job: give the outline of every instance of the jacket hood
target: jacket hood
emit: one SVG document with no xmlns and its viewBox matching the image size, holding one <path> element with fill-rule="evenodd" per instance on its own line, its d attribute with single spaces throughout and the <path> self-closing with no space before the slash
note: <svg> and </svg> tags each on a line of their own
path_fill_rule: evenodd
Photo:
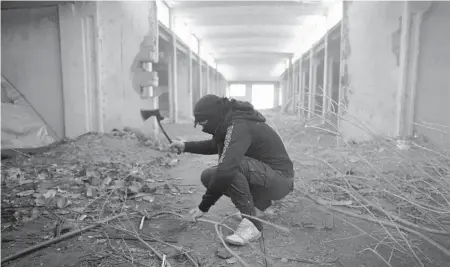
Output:
<svg viewBox="0 0 450 267">
<path fill-rule="evenodd" d="M 245 102 L 241 101 L 235 101 L 233 104 L 231 118 L 232 120 L 241 119 L 252 121 L 261 122 L 266 122 L 266 119 L 259 111 L 255 110 L 252 104 L 246 101 Z"/>
</svg>

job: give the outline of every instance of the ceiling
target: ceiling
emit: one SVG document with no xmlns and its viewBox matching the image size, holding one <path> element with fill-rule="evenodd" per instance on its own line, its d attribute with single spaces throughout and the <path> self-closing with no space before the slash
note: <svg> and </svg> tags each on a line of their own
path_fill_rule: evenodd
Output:
<svg viewBox="0 0 450 267">
<path fill-rule="evenodd" d="M 165 1 L 171 8 L 174 16 L 183 19 L 192 31 L 209 50 L 217 63 L 219 71 L 223 74 L 228 81 L 276 81 L 283 70 L 286 59 L 290 58 L 300 48 L 302 40 L 306 40 L 308 30 L 317 20 L 326 19 L 328 8 L 333 0 L 322 1 L 193 1 Z"/>
</svg>

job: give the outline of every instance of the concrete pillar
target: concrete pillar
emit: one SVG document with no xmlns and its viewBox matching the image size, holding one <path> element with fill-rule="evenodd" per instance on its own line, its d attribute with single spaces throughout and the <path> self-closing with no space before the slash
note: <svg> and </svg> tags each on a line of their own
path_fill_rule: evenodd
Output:
<svg viewBox="0 0 450 267">
<path fill-rule="evenodd" d="M 252 84 L 247 83 L 246 86 L 246 95 L 245 97 L 246 101 L 250 102 L 251 104 L 252 100 Z"/>
<path fill-rule="evenodd" d="M 210 94 L 211 93 L 210 78 L 210 67 L 208 63 L 209 62 L 205 62 L 206 68 L 206 94 Z"/>
<path fill-rule="evenodd" d="M 323 76 L 323 88 L 322 109 L 322 117 L 326 117 L 325 116 L 328 111 L 329 101 L 328 96 L 329 98 L 329 85 L 328 80 L 329 72 L 328 74 L 329 67 L 328 52 L 329 54 L 328 43 L 328 32 L 327 32 L 324 38 L 324 60 L 323 69 L 324 67 Z M 323 118 L 322 120 L 323 124 L 325 122 L 325 118 Z"/>
<path fill-rule="evenodd" d="M 194 65 L 193 58 L 193 54 L 192 49 L 189 48 L 189 54 L 188 73 L 188 92 L 189 96 L 188 101 L 189 101 L 188 108 L 189 113 L 187 114 L 191 117 L 193 117 L 193 96 L 194 92 L 192 91 L 194 90 L 193 85 L 194 81 L 193 80 L 193 63 Z"/>
<path fill-rule="evenodd" d="M 296 111 L 297 94 L 296 96 L 297 89 L 297 68 L 295 62 L 292 62 L 292 59 L 291 61 L 292 83 L 292 88 L 291 92 L 292 96 L 292 105 L 291 103 L 292 108 L 292 112 L 295 113 Z"/>
<path fill-rule="evenodd" d="M 341 59 L 339 100 L 339 130 L 348 139 L 359 141 L 372 139 L 374 135 L 394 137 L 398 135 L 398 117 L 397 100 L 402 59 L 400 43 L 407 38 L 401 36 L 402 28 L 400 17 L 403 21 L 407 20 L 402 13 L 405 2 L 393 1 L 376 1 L 354 2 L 343 1 L 343 16 L 341 24 Z M 370 133 L 358 126 L 362 123 L 370 129 Z M 386 73 L 380 78 L 380 73 Z"/>
<path fill-rule="evenodd" d="M 217 62 L 215 65 L 216 72 L 214 73 L 216 73 L 215 78 L 215 93 L 220 96 L 221 95 L 220 88 L 220 74 L 219 72 Z"/>
<path fill-rule="evenodd" d="M 277 84 L 274 84 L 274 100 L 273 107 L 275 108 L 279 106 L 279 92 L 280 88 L 279 83 L 275 83 Z"/>
<path fill-rule="evenodd" d="M 308 94 L 308 114 L 307 118 L 310 119 L 311 119 L 313 110 L 314 108 L 314 91 L 315 91 L 313 87 L 314 87 L 314 52 L 312 47 L 309 52 L 309 82 L 308 89 L 309 87 Z"/>
<path fill-rule="evenodd" d="M 198 57 L 199 75 L 199 92 L 200 98 L 204 95 L 203 92 L 203 76 L 202 72 L 203 65 L 202 67 L 201 50 L 200 40 L 198 43 Z"/>
<path fill-rule="evenodd" d="M 177 74 L 177 38 L 175 34 L 174 27 L 174 17 L 172 12 L 170 12 L 170 29 L 172 33 L 172 46 L 171 67 L 169 71 L 171 75 L 170 74 L 169 98 L 170 116 L 170 120 L 174 123 L 178 123 L 178 86 L 177 79 L 178 81 Z"/>
<path fill-rule="evenodd" d="M 304 89 L 303 63 L 303 57 L 300 57 L 299 59 L 298 66 L 298 70 L 297 72 L 299 76 L 298 83 L 298 91 L 299 89 L 298 96 L 298 115 L 299 115 L 303 114 L 304 104 Z"/>
<path fill-rule="evenodd" d="M 287 68 L 283 76 L 282 83 L 282 106 L 285 107 L 287 105 L 289 97 L 288 90 L 288 84 L 289 86 L 288 79 L 288 71 Z"/>
<path fill-rule="evenodd" d="M 406 90 L 408 75 L 408 59 L 409 53 L 410 39 L 412 15 L 408 7 L 409 5 L 407 1 L 403 2 L 402 18 L 401 25 L 400 48 L 399 62 L 400 68 L 399 82 L 398 86 L 397 101 L 397 136 L 405 137 L 404 133 L 405 125 L 404 127 L 405 108 Z"/>
<path fill-rule="evenodd" d="M 191 107 L 191 92 L 189 86 L 190 86 L 189 73 L 189 57 L 185 54 L 178 50 L 177 55 L 177 67 L 176 71 L 177 85 L 177 105 L 178 119 L 182 118 L 181 119 L 185 120 L 190 118 L 192 110 Z"/>
<path fill-rule="evenodd" d="M 158 36 L 149 27 L 157 29 L 158 25 L 156 15 L 156 9 L 150 8 L 155 2 L 127 2 L 99 1 L 94 3 L 97 7 L 95 17 L 86 17 L 86 24 L 82 23 L 82 25 L 90 27 L 91 23 L 99 23 L 94 31 L 89 31 L 89 36 L 95 36 L 100 44 L 96 51 L 100 56 L 98 64 L 95 68 L 100 71 L 98 83 L 103 94 L 102 99 L 102 109 L 105 131 L 109 131 L 114 128 L 120 129 L 125 126 L 142 129 L 147 134 L 152 126 L 154 120 L 143 122 L 139 115 L 140 109 L 154 109 L 154 99 L 142 94 L 142 89 L 152 84 L 152 73 L 143 70 L 141 63 L 150 61 L 155 50 L 150 50 L 151 44 L 158 41 Z M 85 42 L 85 39 L 81 39 L 77 42 Z M 88 47 L 88 43 L 83 43 Z M 82 3 L 78 2 L 74 5 Z"/>
</svg>

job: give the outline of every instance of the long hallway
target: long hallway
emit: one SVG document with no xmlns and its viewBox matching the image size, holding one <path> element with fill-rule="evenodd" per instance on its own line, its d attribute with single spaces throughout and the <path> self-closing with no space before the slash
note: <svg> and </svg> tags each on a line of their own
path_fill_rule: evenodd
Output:
<svg viewBox="0 0 450 267">
<path fill-rule="evenodd" d="M 173 266 L 269 266 L 446 267 L 450 261 L 450 104 L 450 30 L 450 1 L 185 1 L 158 0 L 154 1 L 1 1 L 2 127 L 1 198 L 2 266 Z M 203 140 L 211 138 L 194 127 L 193 109 L 198 100 L 207 93 L 249 102 L 265 116 L 267 122 L 281 137 L 295 168 L 294 191 L 258 217 L 265 219 L 264 238 L 243 247 L 225 247 L 213 226 L 237 210 L 225 196 L 197 223 L 188 221 L 188 211 L 197 206 L 205 190 L 199 178 L 205 168 L 218 164 L 217 155 L 202 156 L 171 151 L 158 123 L 159 114 L 163 116 L 162 125 L 173 140 Z M 230 218 L 226 225 L 235 230 L 239 221 Z M 142 111 L 157 115 L 145 120 Z"/>
</svg>

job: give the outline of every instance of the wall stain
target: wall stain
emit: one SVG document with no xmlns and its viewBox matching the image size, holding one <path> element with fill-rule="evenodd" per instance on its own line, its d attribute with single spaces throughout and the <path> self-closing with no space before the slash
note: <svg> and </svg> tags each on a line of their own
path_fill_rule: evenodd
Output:
<svg viewBox="0 0 450 267">
<path fill-rule="evenodd" d="M 138 95 L 142 95 L 141 94 L 142 87 L 150 86 L 154 86 L 154 69 L 151 73 L 147 71 L 142 68 L 142 62 L 149 62 L 156 63 L 159 61 L 158 56 L 159 56 L 158 49 L 159 51 L 158 42 L 159 36 L 158 29 L 158 25 L 156 13 L 156 3 L 153 1 L 149 1 L 149 10 L 150 10 L 148 19 L 149 23 L 149 28 L 147 34 L 143 38 L 141 42 L 139 52 L 135 56 L 130 67 L 130 74 L 132 81 L 132 88 Z"/>
<path fill-rule="evenodd" d="M 341 89 L 340 102 L 344 109 L 340 108 L 340 117 L 346 114 L 344 112 L 348 106 L 348 98 L 350 83 L 350 79 L 348 71 L 348 60 L 351 54 L 351 49 L 349 37 L 349 14 L 348 10 L 352 3 L 352 1 L 343 1 L 343 15 L 341 25 L 341 65 L 342 63 L 341 70 L 340 83 Z"/>
</svg>

